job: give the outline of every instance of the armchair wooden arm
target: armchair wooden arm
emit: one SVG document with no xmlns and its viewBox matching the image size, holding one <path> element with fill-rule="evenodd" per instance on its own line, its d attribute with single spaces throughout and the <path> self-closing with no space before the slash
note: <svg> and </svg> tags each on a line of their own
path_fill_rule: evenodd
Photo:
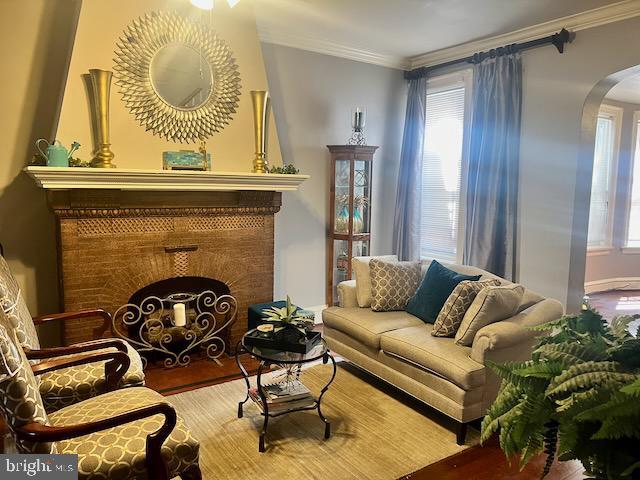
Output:
<svg viewBox="0 0 640 480">
<path fill-rule="evenodd" d="M 159 430 L 148 435 L 146 447 L 146 461 L 149 479 L 168 480 L 168 474 L 167 467 L 161 455 L 161 446 L 175 427 L 177 420 L 175 409 L 167 403 L 158 403 L 117 415 L 113 417 L 97 421 L 74 425 L 60 426 L 50 426 L 36 422 L 32 422 L 19 427 L 15 427 L 15 432 L 18 439 L 33 442 L 55 442 L 87 435 L 145 418 L 157 415 L 163 415 L 165 419 L 164 423 Z"/>
<path fill-rule="evenodd" d="M 72 356 L 74 357 L 52 359 L 41 362 L 31 367 L 35 375 L 39 375 L 60 369 L 94 362 L 105 361 L 105 385 L 106 391 L 111 391 L 117 389 L 119 383 L 130 366 L 130 358 L 126 353 L 119 351 L 108 351 L 104 352 L 90 353 L 83 355 Z"/>
<path fill-rule="evenodd" d="M 74 344 L 69 346 L 61 347 L 42 348 L 37 350 L 29 349 L 25 349 L 25 353 L 28 359 L 32 360 L 52 358 L 67 355 L 87 352 L 109 348 L 114 348 L 121 352 L 126 353 L 128 352 L 127 345 L 124 340 L 118 339 L 99 339 L 97 340 Z"/>
<path fill-rule="evenodd" d="M 39 325 L 53 321 L 64 321 L 69 319 L 73 319 L 95 317 L 101 317 L 103 321 L 102 325 L 98 327 L 94 330 L 94 335 L 98 336 L 102 336 L 105 332 L 111 328 L 111 324 L 112 318 L 110 313 L 102 309 L 87 309 L 89 310 L 84 310 L 72 312 L 65 312 L 35 317 L 33 319 L 35 325 Z"/>
</svg>

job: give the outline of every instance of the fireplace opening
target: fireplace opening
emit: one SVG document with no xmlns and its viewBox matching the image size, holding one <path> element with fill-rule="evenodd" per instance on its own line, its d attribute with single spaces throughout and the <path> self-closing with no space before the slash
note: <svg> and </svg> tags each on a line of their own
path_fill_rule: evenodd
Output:
<svg viewBox="0 0 640 480">
<path fill-rule="evenodd" d="M 133 293 L 118 319 L 121 329 L 137 348 L 147 363 L 163 360 L 167 367 L 188 365 L 192 354 L 203 353 L 215 361 L 224 352 L 230 353 L 230 331 L 237 312 L 237 305 L 234 298 L 230 295 L 230 289 L 224 282 L 210 278 L 194 276 L 184 276 L 165 279 L 150 284 Z"/>
</svg>

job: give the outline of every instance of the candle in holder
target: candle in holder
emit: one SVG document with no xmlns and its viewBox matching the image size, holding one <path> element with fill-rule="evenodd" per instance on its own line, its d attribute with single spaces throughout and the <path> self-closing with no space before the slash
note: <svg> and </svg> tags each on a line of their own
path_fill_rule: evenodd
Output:
<svg viewBox="0 0 640 480">
<path fill-rule="evenodd" d="M 352 127 L 355 132 L 362 132 L 365 125 L 365 117 L 366 113 L 364 109 L 360 107 L 353 108 Z"/>
<path fill-rule="evenodd" d="M 174 319 L 174 325 L 177 327 L 186 327 L 186 308 L 184 303 L 177 303 L 173 305 Z"/>
</svg>

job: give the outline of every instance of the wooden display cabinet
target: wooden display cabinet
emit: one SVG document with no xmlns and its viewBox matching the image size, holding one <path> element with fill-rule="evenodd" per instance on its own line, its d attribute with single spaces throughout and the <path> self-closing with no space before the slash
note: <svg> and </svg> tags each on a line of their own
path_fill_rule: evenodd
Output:
<svg viewBox="0 0 640 480">
<path fill-rule="evenodd" d="M 334 305 L 338 302 L 337 285 L 341 282 L 352 278 L 351 259 L 355 256 L 365 256 L 370 254 L 371 231 L 370 227 L 371 213 L 371 197 L 372 163 L 377 146 L 339 145 L 328 145 L 331 157 L 329 208 L 329 219 L 327 241 L 327 275 L 326 298 L 327 305 Z"/>
</svg>

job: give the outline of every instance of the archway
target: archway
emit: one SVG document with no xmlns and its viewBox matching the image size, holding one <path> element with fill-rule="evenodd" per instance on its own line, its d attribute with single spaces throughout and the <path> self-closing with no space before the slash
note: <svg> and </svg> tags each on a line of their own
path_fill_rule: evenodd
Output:
<svg viewBox="0 0 640 480">
<path fill-rule="evenodd" d="M 596 128 L 598 113 L 605 96 L 614 86 L 626 79 L 640 74 L 640 64 L 633 67 L 611 74 L 598 82 L 591 90 L 584 103 L 581 124 L 580 140 L 574 197 L 568 291 L 567 312 L 573 312 L 579 309 L 584 294 L 587 248 L 587 241 L 593 169 Z"/>
</svg>

